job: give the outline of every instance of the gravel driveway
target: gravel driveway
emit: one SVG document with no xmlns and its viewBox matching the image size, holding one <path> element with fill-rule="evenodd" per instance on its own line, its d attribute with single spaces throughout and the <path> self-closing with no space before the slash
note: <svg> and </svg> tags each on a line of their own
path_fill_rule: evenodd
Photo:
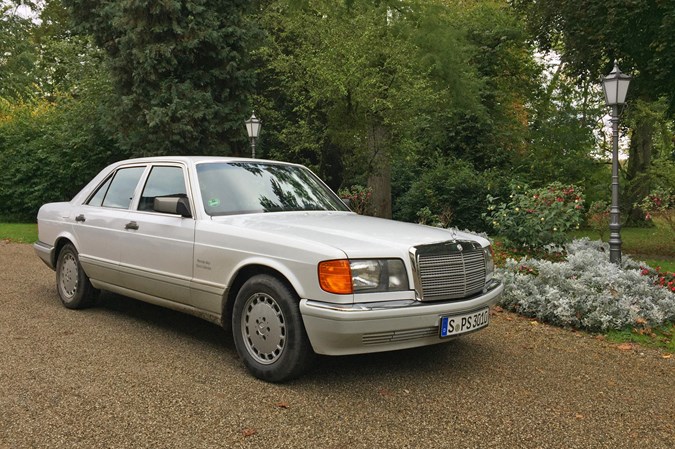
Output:
<svg viewBox="0 0 675 449">
<path fill-rule="evenodd" d="M 387 354 L 319 359 L 315 369 L 299 380 L 283 385 L 266 384 L 251 377 L 238 359 L 231 339 L 218 327 L 198 319 L 107 293 L 97 308 L 71 312 L 60 305 L 54 285 L 54 275 L 26 245 L 0 243 L 0 448 L 109 448 L 197 448 L 220 447 L 291 448 L 491 448 L 675 448 L 675 358 L 663 358 L 663 353 L 637 348 L 628 351 L 589 335 L 546 326 L 508 313 L 496 313 L 489 329 L 444 345 Z"/>
</svg>

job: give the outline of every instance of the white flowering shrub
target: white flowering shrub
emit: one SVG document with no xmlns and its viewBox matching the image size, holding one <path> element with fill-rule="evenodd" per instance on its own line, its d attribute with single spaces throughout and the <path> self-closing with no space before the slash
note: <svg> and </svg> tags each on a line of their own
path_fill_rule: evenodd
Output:
<svg viewBox="0 0 675 449">
<path fill-rule="evenodd" d="M 653 326 L 675 321 L 675 293 L 666 288 L 655 285 L 653 279 L 640 273 L 645 266 L 624 255 L 621 268 L 609 262 L 609 244 L 583 238 L 566 245 L 567 259 L 561 263 L 535 259 L 508 260 L 503 268 L 496 271 L 506 286 L 500 304 L 503 308 L 553 324 L 595 331 L 604 331 L 610 329 L 620 329 L 630 326 Z"/>
</svg>

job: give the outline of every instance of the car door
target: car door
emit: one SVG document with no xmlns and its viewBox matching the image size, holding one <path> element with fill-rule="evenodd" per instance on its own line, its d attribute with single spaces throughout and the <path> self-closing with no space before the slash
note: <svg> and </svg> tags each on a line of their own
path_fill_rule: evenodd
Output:
<svg viewBox="0 0 675 449">
<path fill-rule="evenodd" d="M 139 181 L 146 169 L 145 164 L 119 168 L 108 176 L 105 180 L 83 204 L 77 207 L 73 216 L 74 223 L 73 230 L 79 255 L 80 263 L 91 280 L 115 285 L 119 284 L 119 275 L 118 271 L 120 254 L 119 240 L 125 231 L 125 226 L 129 221 L 128 217 L 130 205 Z"/>
<path fill-rule="evenodd" d="M 156 212 L 153 207 L 155 197 L 189 197 L 187 185 L 187 170 L 181 164 L 153 164 L 145 177 L 142 188 L 129 213 L 125 232 L 119 242 L 120 250 L 120 271 L 121 283 L 123 287 L 155 297 L 185 304 L 190 304 L 190 284 L 193 274 L 193 256 L 195 221 L 192 217 L 187 218 L 178 215 Z"/>
</svg>

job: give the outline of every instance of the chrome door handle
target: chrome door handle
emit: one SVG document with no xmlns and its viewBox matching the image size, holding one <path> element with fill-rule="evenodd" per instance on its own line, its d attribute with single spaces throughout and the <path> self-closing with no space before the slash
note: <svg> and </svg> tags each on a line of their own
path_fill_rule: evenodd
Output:
<svg viewBox="0 0 675 449">
<path fill-rule="evenodd" d="M 132 221 L 125 225 L 125 229 L 130 230 L 128 229 L 134 230 L 138 230 L 139 228 L 139 227 L 137 223 L 138 222 Z"/>
<path fill-rule="evenodd" d="M 76 222 L 85 222 L 86 220 L 85 216 L 82 214 L 79 215 L 75 217 L 75 219 Z"/>
</svg>

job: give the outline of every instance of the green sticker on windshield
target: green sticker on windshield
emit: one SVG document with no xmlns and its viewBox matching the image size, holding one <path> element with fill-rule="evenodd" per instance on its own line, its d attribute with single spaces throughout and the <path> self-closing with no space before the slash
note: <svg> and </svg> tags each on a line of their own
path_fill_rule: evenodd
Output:
<svg viewBox="0 0 675 449">
<path fill-rule="evenodd" d="M 213 198 L 208 201 L 208 205 L 211 207 L 216 207 L 220 205 L 220 200 L 217 198 Z"/>
</svg>

